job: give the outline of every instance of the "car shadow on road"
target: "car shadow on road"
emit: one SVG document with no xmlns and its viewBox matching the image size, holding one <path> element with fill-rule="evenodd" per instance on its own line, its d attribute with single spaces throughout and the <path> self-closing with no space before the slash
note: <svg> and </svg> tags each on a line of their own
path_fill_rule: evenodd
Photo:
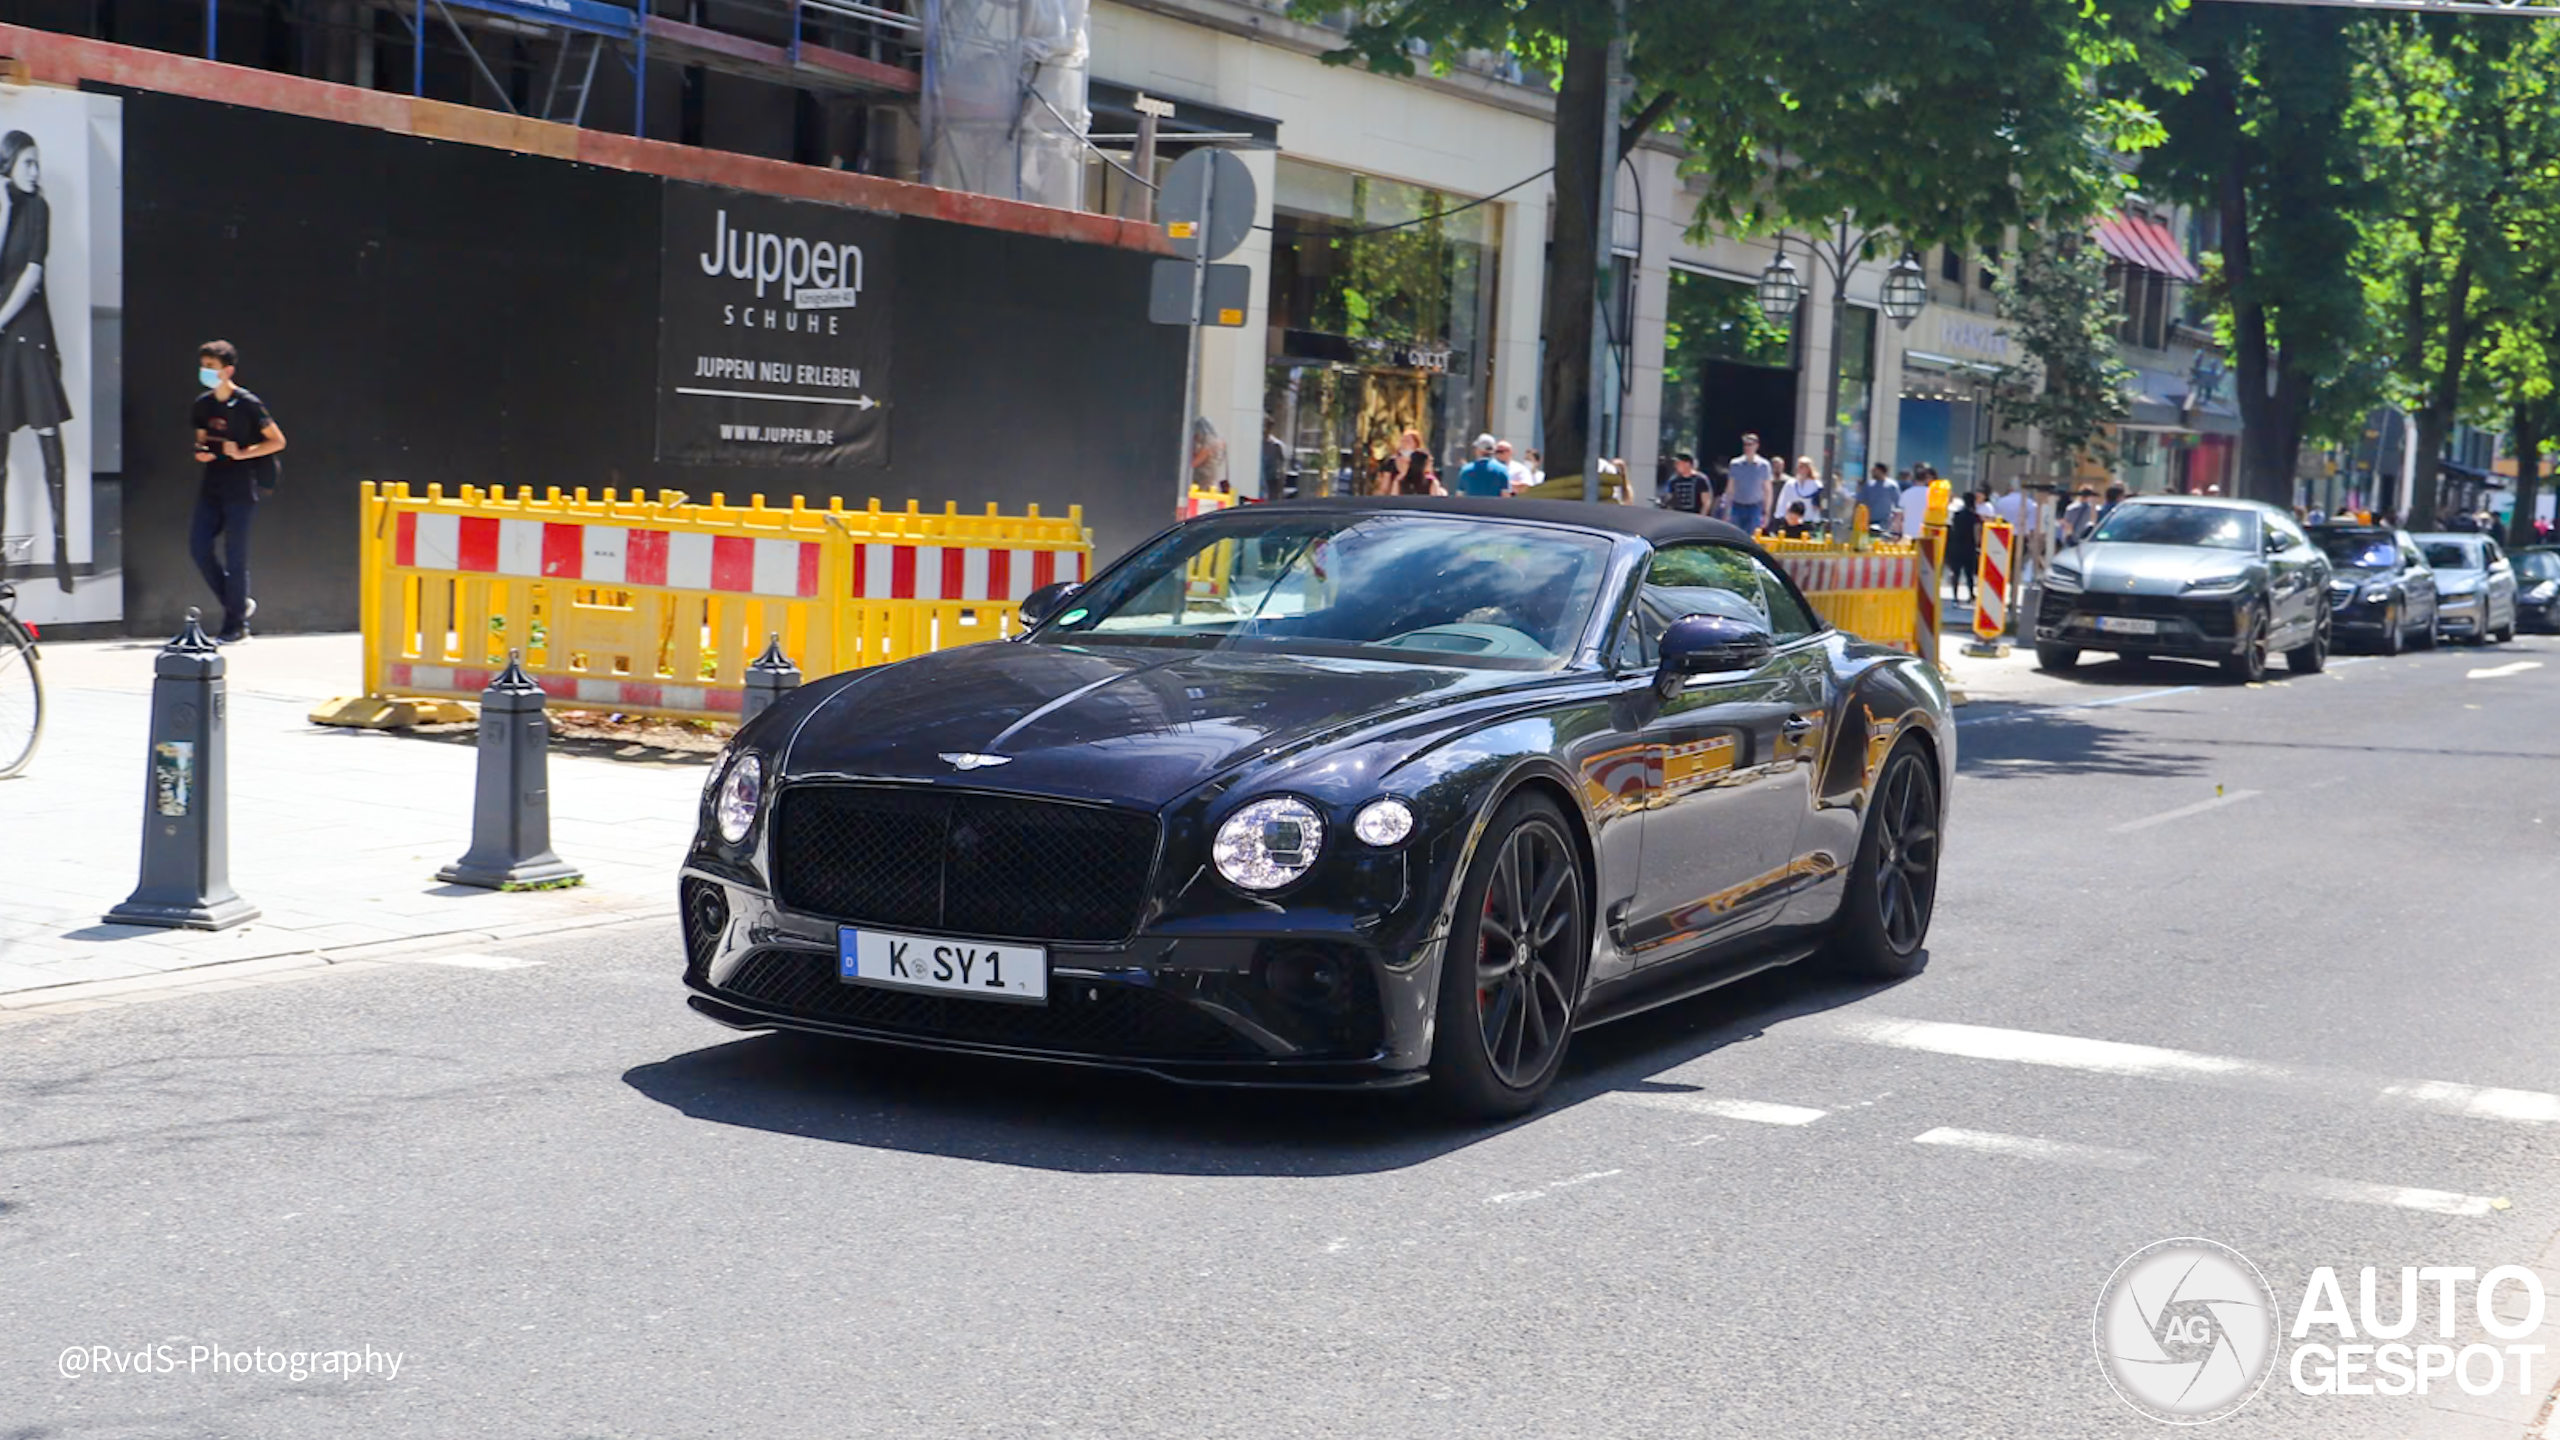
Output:
<svg viewBox="0 0 2560 1440">
<path fill-rule="evenodd" d="M 697 1120 L 862 1147 L 1077 1173 L 1334 1176 L 1389 1172 L 1418 1165 L 1617 1092 L 1676 1095 L 1698 1087 L 1654 1077 L 1733 1045 L 1755 1040 L 1786 1021 L 1854 1003 L 1887 987 L 1845 984 L 1811 966 L 1791 966 L 1576 1036 L 1563 1073 L 1540 1110 L 1512 1122 L 1472 1126 L 1442 1118 L 1414 1091 L 1272 1091 L 1187 1087 L 1116 1072 L 943 1054 L 785 1034 L 752 1036 L 632 1068 L 622 1080 L 641 1094 Z"/>
<path fill-rule="evenodd" d="M 2103 712 L 2035 709 L 1984 717 L 1981 722 L 1965 724 L 1958 734 L 1958 774 L 1968 781 L 2050 778 L 2060 776 L 2116 775 L 2150 777 L 2171 777 L 2198 772 L 2205 762 L 2194 746 L 2184 741 L 2168 741 L 2105 722 Z"/>
</svg>

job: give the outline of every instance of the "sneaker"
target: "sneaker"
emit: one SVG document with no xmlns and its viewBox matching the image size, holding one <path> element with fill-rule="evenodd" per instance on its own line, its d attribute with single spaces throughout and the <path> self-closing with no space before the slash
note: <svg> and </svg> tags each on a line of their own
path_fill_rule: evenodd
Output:
<svg viewBox="0 0 2560 1440">
<path fill-rule="evenodd" d="M 239 629 L 224 631 L 215 637 L 215 642 L 219 645 L 231 645 L 244 642 L 250 637 L 245 625 Z"/>
</svg>

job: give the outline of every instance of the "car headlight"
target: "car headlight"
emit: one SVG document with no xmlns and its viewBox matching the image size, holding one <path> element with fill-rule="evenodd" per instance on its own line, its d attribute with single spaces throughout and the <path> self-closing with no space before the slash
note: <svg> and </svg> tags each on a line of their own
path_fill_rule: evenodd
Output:
<svg viewBox="0 0 2560 1440">
<path fill-rule="evenodd" d="M 2213 593 L 2237 591 L 2248 583 L 2249 577 L 2244 572 L 2224 575 L 2201 577 L 2187 581 L 2183 588 L 2187 593 Z"/>
<path fill-rule="evenodd" d="M 1314 866 L 1324 838 L 1324 820 L 1314 808 L 1297 798 L 1282 796 L 1252 802 L 1231 815 L 1218 830 L 1212 853 L 1218 872 L 1232 884 L 1250 891 L 1271 891 L 1287 886 L 1305 875 Z"/>
<path fill-rule="evenodd" d="M 2083 577 L 2078 569 L 2055 564 L 2049 569 L 2046 580 L 2047 588 L 2057 593 L 2080 593 L 2083 588 Z"/>
<path fill-rule="evenodd" d="M 2532 587 L 2526 594 L 2527 598 L 2536 602 L 2545 602 L 2560 596 L 2560 581 L 2547 580 Z"/>
<path fill-rule="evenodd" d="M 1390 848 L 1400 844 L 1410 836 L 1415 826 L 1415 817 L 1409 805 L 1400 798 L 1386 797 L 1371 802 L 1355 815 L 1352 830 L 1362 842 L 1376 848 Z"/>
<path fill-rule="evenodd" d="M 721 783 L 714 810 L 714 823 L 722 839 L 732 845 L 742 842 L 752 827 L 760 807 L 763 794 L 763 768 L 759 757 L 747 753 L 732 763 Z"/>
<path fill-rule="evenodd" d="M 2361 593 L 2362 600 L 2369 603 L 2380 604 L 2389 602 L 2393 597 L 2392 587 L 2387 584 L 2378 584 L 2366 587 Z"/>
</svg>

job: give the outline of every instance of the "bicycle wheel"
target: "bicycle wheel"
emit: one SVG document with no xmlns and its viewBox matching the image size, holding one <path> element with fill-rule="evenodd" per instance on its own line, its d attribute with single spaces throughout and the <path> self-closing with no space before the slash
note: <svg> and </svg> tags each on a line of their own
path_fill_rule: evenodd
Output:
<svg viewBox="0 0 2560 1440">
<path fill-rule="evenodd" d="M 25 768 L 36 748 L 43 722 L 43 694 L 34 641 L 13 618 L 0 614 L 0 780 L 13 776 Z"/>
</svg>

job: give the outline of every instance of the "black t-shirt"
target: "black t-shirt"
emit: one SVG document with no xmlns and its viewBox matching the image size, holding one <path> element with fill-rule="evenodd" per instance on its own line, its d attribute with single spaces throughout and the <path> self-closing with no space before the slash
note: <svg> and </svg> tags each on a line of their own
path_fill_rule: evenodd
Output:
<svg viewBox="0 0 2560 1440">
<path fill-rule="evenodd" d="M 193 405 L 193 425 L 215 458 L 204 467 L 202 486 L 205 497 L 226 504 L 251 503 L 259 499 L 259 488 L 272 484 L 274 457 L 263 456 L 248 460 L 232 460 L 223 455 L 223 441 L 233 441 L 245 448 L 262 442 L 271 417 L 260 399 L 247 389 L 235 386 L 231 398 L 225 402 L 209 391 L 199 396 Z"/>
<path fill-rule="evenodd" d="M 1701 470 L 1686 476 L 1673 473 L 1665 484 L 1665 508 L 1690 513 L 1703 513 L 1711 501 L 1707 474 Z"/>
</svg>

